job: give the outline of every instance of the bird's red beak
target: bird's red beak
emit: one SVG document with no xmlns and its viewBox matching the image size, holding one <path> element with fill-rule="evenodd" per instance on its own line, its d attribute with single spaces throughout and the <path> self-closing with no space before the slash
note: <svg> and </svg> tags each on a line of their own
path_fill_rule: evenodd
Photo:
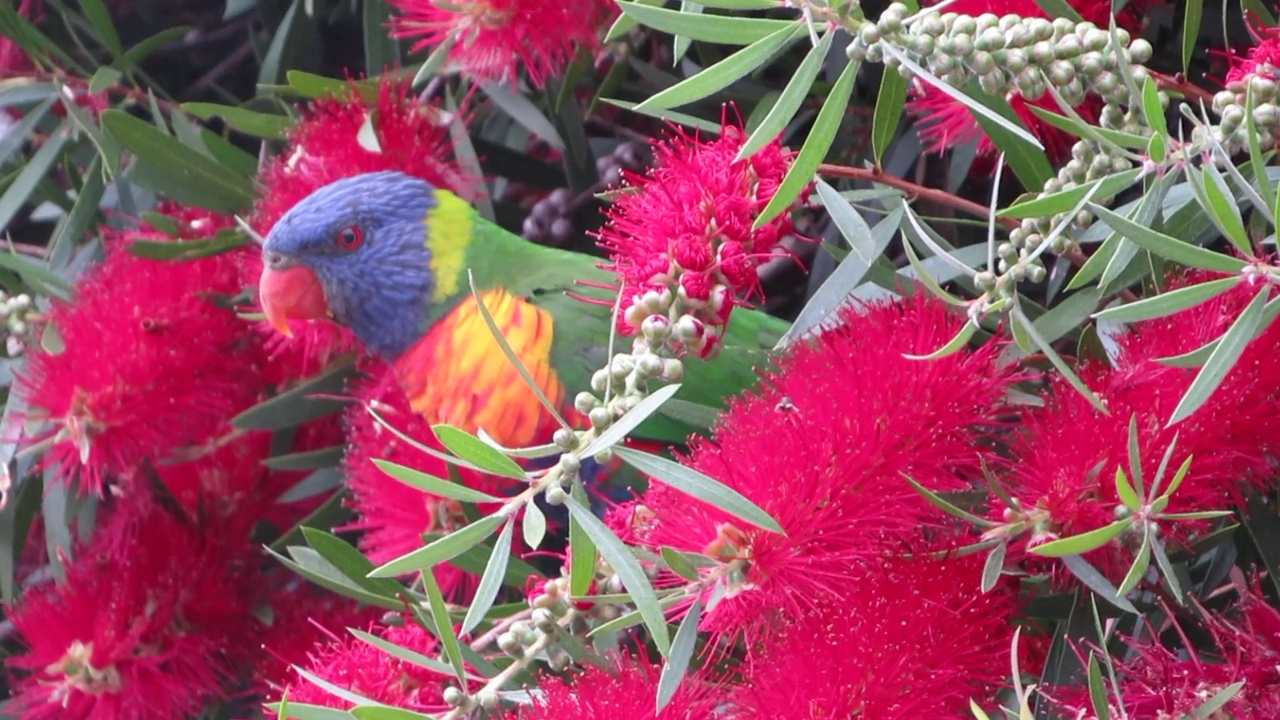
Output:
<svg viewBox="0 0 1280 720">
<path fill-rule="evenodd" d="M 326 317 L 329 309 L 322 286 L 314 271 L 304 265 L 296 265 L 282 270 L 264 269 L 260 278 L 259 295 L 261 305 L 268 322 L 286 337 L 293 337 L 288 321 L 292 319 L 314 319 Z"/>
</svg>

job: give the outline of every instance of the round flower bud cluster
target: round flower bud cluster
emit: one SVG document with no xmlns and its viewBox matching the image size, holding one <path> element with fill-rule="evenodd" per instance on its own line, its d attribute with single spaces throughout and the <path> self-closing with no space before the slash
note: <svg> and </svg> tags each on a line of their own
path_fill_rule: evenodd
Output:
<svg viewBox="0 0 1280 720">
<path fill-rule="evenodd" d="M 684 370 L 682 361 L 663 352 L 675 345 L 692 348 L 707 340 L 708 334 L 705 325 L 693 315 L 681 314 L 673 324 L 661 308 L 664 302 L 669 313 L 674 295 L 668 290 L 647 292 L 637 306 L 648 307 L 653 296 L 662 296 L 652 304 L 658 311 L 638 322 L 640 333 L 633 339 L 632 353 L 617 353 L 605 368 L 596 371 L 591 378 L 591 391 L 580 392 L 575 399 L 575 409 L 587 417 L 595 430 L 602 431 L 627 412 L 635 408 L 648 394 L 650 381 L 681 382 Z M 608 391 L 608 404 L 601 399 Z"/>
<path fill-rule="evenodd" d="M 1220 124 L 1209 128 L 1197 128 L 1200 134 L 1193 134 L 1193 142 L 1201 140 L 1202 134 L 1207 131 L 1231 153 L 1247 148 L 1249 142 L 1247 114 L 1251 112 L 1261 150 L 1265 152 L 1275 146 L 1280 130 L 1280 83 L 1276 80 L 1274 68 L 1263 72 L 1251 73 L 1227 82 L 1225 88 L 1213 97 L 1213 107 L 1221 119 Z"/>
<path fill-rule="evenodd" d="M 1149 71 L 1140 65 L 1150 59 L 1154 48 L 1145 39 L 1131 39 L 1129 32 L 1118 28 L 1114 40 L 1110 32 L 1089 22 L 1077 23 L 1065 18 L 1049 19 L 985 13 L 976 17 L 951 13 L 924 12 L 907 23 L 908 7 L 895 1 L 873 22 L 864 23 L 846 50 L 850 58 L 856 61 L 882 62 L 909 78 L 913 74 L 893 55 L 884 50 L 887 45 L 895 47 L 953 87 L 962 87 L 975 78 L 986 93 L 1002 97 L 1013 91 L 1030 101 L 1043 97 L 1050 82 L 1071 106 L 1080 105 L 1091 92 L 1107 102 L 1130 103 L 1130 88 L 1124 77 L 1128 75 L 1140 89 Z"/>
<path fill-rule="evenodd" d="M 28 316 L 33 310 L 32 298 L 24 293 L 11 296 L 0 290 L 0 317 L 5 323 L 5 346 L 8 356 L 17 357 L 23 353 L 25 346 L 24 338 L 30 328 Z"/>
</svg>

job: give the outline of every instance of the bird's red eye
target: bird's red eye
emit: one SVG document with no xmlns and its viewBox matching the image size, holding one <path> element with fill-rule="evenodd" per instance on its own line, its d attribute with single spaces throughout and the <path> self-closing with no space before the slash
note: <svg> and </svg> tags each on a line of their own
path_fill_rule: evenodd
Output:
<svg viewBox="0 0 1280 720">
<path fill-rule="evenodd" d="M 344 250 L 354 250 L 358 248 L 362 245 L 364 239 L 362 230 L 356 226 L 349 226 L 339 231 L 336 239 L 338 246 Z"/>
</svg>

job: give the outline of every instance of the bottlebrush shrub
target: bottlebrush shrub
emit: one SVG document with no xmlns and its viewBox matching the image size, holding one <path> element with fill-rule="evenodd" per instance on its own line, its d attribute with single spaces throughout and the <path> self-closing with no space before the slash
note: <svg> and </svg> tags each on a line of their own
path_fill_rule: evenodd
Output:
<svg viewBox="0 0 1280 720">
<path fill-rule="evenodd" d="M 732 634 L 809 610 L 823 602 L 856 592 L 865 573 L 926 530 L 945 527 L 945 516 L 919 496 L 903 478 L 904 474 L 937 491 L 969 489 L 979 476 L 979 456 L 988 451 L 993 432 L 1002 426 L 1005 392 L 1021 375 L 1010 366 L 998 363 L 998 344 L 926 362 L 905 355 L 926 354 L 949 341 L 966 320 L 927 293 L 919 292 L 904 301 L 880 301 L 840 311 L 838 325 L 812 340 L 797 344 L 764 375 L 758 389 L 731 401 L 711 441 L 693 441 L 688 465 L 720 481 L 765 509 L 783 528 L 785 535 L 751 527 L 717 509 L 657 483 L 644 496 L 634 536 L 653 548 L 667 546 L 716 558 L 704 592 L 726 594 L 704 617 L 703 628 L 721 634 Z"/>
<path fill-rule="evenodd" d="M 139 492 L 116 506 L 90 542 L 79 546 L 66 568 L 66 583 L 49 584 L 28 592 L 11 616 L 27 650 L 8 659 L 10 668 L 20 671 L 15 689 L 15 706 L 21 717 L 36 720 L 167 720 L 197 715 L 210 701 L 226 697 L 244 668 L 253 664 L 261 622 L 254 615 L 257 571 L 248 539 L 222 534 L 218 524 L 204 524 L 197 516 L 180 515 Z"/>
<path fill-rule="evenodd" d="M 232 309 L 216 302 L 239 294 L 242 253 L 227 253 L 185 262 L 165 262 L 139 257 L 128 251 L 136 241 L 169 241 L 169 236 L 146 222 L 138 228 L 106 232 L 106 259 L 77 283 L 73 302 L 55 301 L 48 320 L 63 347 L 33 351 L 19 386 L 32 405 L 31 416 L 49 419 L 49 429 L 32 440 L 53 442 L 43 460 L 56 466 L 58 479 L 78 478 L 83 491 L 101 496 L 111 478 L 135 470 L 145 460 L 157 461 L 194 448 L 230 431 L 229 418 L 262 398 L 263 386 L 250 380 L 253 370 L 265 364 L 260 345 L 254 342 Z M 162 210 L 178 225 L 181 238 L 206 237 L 232 225 L 232 218 L 170 205 Z"/>
<path fill-rule="evenodd" d="M 1032 532 L 1022 535 L 1015 549 L 1094 530 L 1114 522 L 1121 503 L 1116 490 L 1115 471 L 1129 468 L 1129 423 L 1136 418 L 1143 476 L 1153 479 L 1169 447 L 1168 475 L 1190 457 L 1190 470 L 1168 503 L 1168 512 L 1226 510 L 1241 504 L 1245 490 L 1263 491 L 1272 485 L 1280 445 L 1268 429 L 1280 421 L 1280 371 L 1271 360 L 1280 340 L 1280 325 L 1273 325 L 1251 342 L 1208 402 L 1190 417 L 1170 427 L 1166 422 L 1197 374 L 1195 368 L 1172 367 L 1159 360 L 1194 350 L 1222 335 L 1260 288 L 1244 284 L 1210 301 L 1163 318 L 1139 322 L 1115 339 L 1119 349 L 1114 368 L 1097 362 L 1083 369 L 1082 378 L 1106 402 L 1108 413 L 1099 412 L 1081 394 L 1061 380 L 1054 380 L 1045 407 L 1025 412 L 1013 451 L 1016 462 L 1008 482 L 1022 509 L 1012 516 L 1033 518 Z M 1123 537 L 1085 556 L 1116 582 L 1128 571 L 1136 548 Z M 1207 519 L 1162 523 L 1162 536 L 1175 547 L 1188 545 L 1211 527 Z M 1171 278 L 1170 289 L 1186 287 L 1222 277 L 1205 273 Z M 1004 519 L 1009 511 L 997 502 L 996 514 Z"/>
</svg>

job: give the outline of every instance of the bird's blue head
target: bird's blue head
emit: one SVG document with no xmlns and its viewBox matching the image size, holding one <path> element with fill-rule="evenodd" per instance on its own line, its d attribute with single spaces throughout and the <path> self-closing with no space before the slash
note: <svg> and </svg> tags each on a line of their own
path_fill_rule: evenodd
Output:
<svg viewBox="0 0 1280 720">
<path fill-rule="evenodd" d="M 392 361 L 419 338 L 434 284 L 427 238 L 429 213 L 437 203 L 436 189 L 426 182 L 396 171 L 367 173 L 343 179 L 321 187 L 288 211 L 274 226 L 263 246 L 264 269 L 260 282 L 260 300 L 268 321 L 283 333 L 290 336 L 289 320 L 327 317 L 352 330 L 369 349 Z"/>
</svg>

